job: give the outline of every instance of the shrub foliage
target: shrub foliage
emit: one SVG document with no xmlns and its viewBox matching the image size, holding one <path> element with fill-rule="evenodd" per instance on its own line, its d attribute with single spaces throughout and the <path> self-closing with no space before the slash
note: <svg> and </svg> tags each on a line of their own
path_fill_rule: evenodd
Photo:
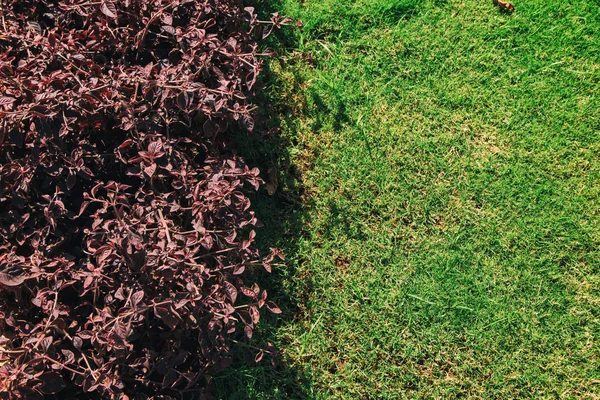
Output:
<svg viewBox="0 0 600 400">
<path fill-rule="evenodd" d="M 259 170 L 249 168 L 225 146 L 223 132 L 236 128 L 254 129 L 252 98 L 265 53 L 259 50 L 259 43 L 275 28 L 290 22 L 274 14 L 269 21 L 258 21 L 253 8 L 245 8 L 236 0 L 24 0 L 3 2 L 0 26 L 0 309 L 0 390 L 13 399 L 36 399 L 47 395 L 80 396 L 82 391 L 109 398 L 187 398 L 201 395 L 205 374 L 226 364 L 231 335 L 243 334 L 250 338 L 262 308 L 280 312 L 256 284 L 246 283 L 257 268 L 269 270 L 277 251 L 263 257 L 253 244 L 257 222 L 244 191 L 260 187 Z"/>
</svg>

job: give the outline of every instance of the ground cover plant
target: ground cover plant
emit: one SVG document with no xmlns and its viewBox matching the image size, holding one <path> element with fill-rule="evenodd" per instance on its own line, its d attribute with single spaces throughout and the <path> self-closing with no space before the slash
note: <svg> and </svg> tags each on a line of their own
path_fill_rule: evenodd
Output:
<svg viewBox="0 0 600 400">
<path fill-rule="evenodd" d="M 257 270 L 269 271 L 278 251 L 260 254 L 254 244 L 258 223 L 246 193 L 257 190 L 262 181 L 257 168 L 249 168 L 230 145 L 228 132 L 254 130 L 255 107 L 252 103 L 266 51 L 259 43 L 288 20 L 275 14 L 260 21 L 254 9 L 234 0 L 197 1 L 183 0 L 55 1 L 29 0 L 1 2 L 0 41 L 0 356 L 0 394 L 7 399 L 70 398 L 124 398 L 194 398 L 205 395 L 206 375 L 227 365 L 230 340 L 251 337 L 263 310 L 281 311 L 255 282 Z"/>
<path fill-rule="evenodd" d="M 273 338 L 283 350 L 286 367 L 272 371 L 265 364 L 254 371 L 240 365 L 238 375 L 225 374 L 216 380 L 222 398 L 343 398 L 347 399 L 452 398 L 597 398 L 600 391 L 600 184 L 600 9 L 597 1 L 548 2 L 539 0 L 513 0 L 514 13 L 503 13 L 490 1 L 336 0 L 284 0 L 278 10 L 304 22 L 304 31 L 296 37 L 285 64 L 273 63 L 272 96 L 280 99 L 283 135 L 290 142 L 279 166 L 282 205 L 294 194 L 302 204 L 291 225 L 285 222 L 293 214 L 279 210 L 280 203 L 260 212 L 269 232 L 280 223 L 290 274 L 285 293 L 300 310 L 274 328 Z M 294 168 L 300 170 L 301 183 L 293 183 Z"/>
</svg>

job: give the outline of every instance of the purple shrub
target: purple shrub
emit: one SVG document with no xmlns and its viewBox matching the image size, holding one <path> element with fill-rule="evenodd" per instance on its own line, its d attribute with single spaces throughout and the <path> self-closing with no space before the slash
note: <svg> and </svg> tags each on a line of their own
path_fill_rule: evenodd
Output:
<svg viewBox="0 0 600 400">
<path fill-rule="evenodd" d="M 281 311 L 256 284 L 249 284 L 256 269 L 269 270 L 277 250 L 263 257 L 253 244 L 257 222 L 245 192 L 258 189 L 261 182 L 258 169 L 251 169 L 220 144 L 223 133 L 231 129 L 254 129 L 252 98 L 266 52 L 259 51 L 259 42 L 289 20 L 273 15 L 270 21 L 259 21 L 252 8 L 243 8 L 237 0 L 25 0 L 3 2 L 0 28 L 0 269 L 0 390 L 9 399 L 35 399 L 54 394 L 80 396 L 83 390 L 104 398 L 186 398 L 202 395 L 206 375 L 226 365 L 231 335 L 240 334 L 250 337 L 264 307 L 277 314 Z"/>
</svg>

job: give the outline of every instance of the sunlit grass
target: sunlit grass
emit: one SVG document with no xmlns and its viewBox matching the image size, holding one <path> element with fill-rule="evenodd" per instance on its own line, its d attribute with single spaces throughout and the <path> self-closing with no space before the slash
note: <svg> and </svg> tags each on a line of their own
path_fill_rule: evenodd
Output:
<svg viewBox="0 0 600 400">
<path fill-rule="evenodd" d="M 281 104 L 283 133 L 290 143 L 290 162 L 281 163 L 283 176 L 299 168 L 304 190 L 301 215 L 290 219 L 279 209 L 265 227 L 285 224 L 285 234 L 278 242 L 287 252 L 290 270 L 281 272 L 289 295 L 299 310 L 296 316 L 276 325 L 273 341 L 284 351 L 284 364 L 295 373 L 271 375 L 263 369 L 250 369 L 235 390 L 216 379 L 223 397 L 388 399 L 405 398 L 599 398 L 600 384 L 600 7 L 595 1 L 548 2 L 540 0 L 515 1 L 515 14 L 501 14 L 490 1 L 328 0 L 286 0 L 280 12 L 305 21 L 285 65 L 273 64 L 272 96 Z M 294 50 L 314 56 L 314 67 L 291 54 Z"/>
</svg>

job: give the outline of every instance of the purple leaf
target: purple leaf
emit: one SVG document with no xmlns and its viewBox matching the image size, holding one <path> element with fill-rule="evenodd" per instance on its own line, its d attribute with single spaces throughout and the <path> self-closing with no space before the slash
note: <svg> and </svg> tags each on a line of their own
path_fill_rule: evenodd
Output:
<svg viewBox="0 0 600 400">
<path fill-rule="evenodd" d="M 258 323 L 258 322 L 260 318 L 260 313 L 257 307 L 253 305 L 250 305 L 249 310 L 249 311 L 252 321 L 254 324 Z"/>
<path fill-rule="evenodd" d="M 113 19 L 117 17 L 117 11 L 115 5 L 111 2 L 102 2 L 101 6 L 100 4 L 100 9 L 102 13 L 108 17 Z"/>
<path fill-rule="evenodd" d="M 64 389 L 66 385 L 61 375 L 55 372 L 46 372 L 39 376 L 38 380 L 42 380 L 38 390 L 45 395 L 49 395 L 57 393 Z"/>
<path fill-rule="evenodd" d="M 14 98 L 3 96 L 1 97 L 0 98 L 0 105 L 5 105 L 12 104 L 16 99 Z"/>
<path fill-rule="evenodd" d="M 131 296 L 131 301 L 133 306 L 135 307 L 143 300 L 144 296 L 144 292 L 145 291 L 141 290 L 136 292 Z"/>
<path fill-rule="evenodd" d="M 237 298 L 237 290 L 234 285 L 227 281 L 223 281 L 223 286 L 227 295 L 228 298 L 230 299 L 232 304 L 234 304 Z"/>
<path fill-rule="evenodd" d="M 170 307 L 166 306 L 155 306 L 154 309 L 155 314 L 171 329 L 175 329 L 181 321 L 177 314 Z"/>
<path fill-rule="evenodd" d="M 13 287 L 20 286 L 26 279 L 25 275 L 16 276 L 16 277 L 8 274 L 4 272 L 0 272 L 0 284 L 5 285 L 3 286 Z"/>
<path fill-rule="evenodd" d="M 282 312 L 281 310 L 274 302 L 270 301 L 266 301 L 265 304 L 266 306 L 272 313 L 277 314 L 281 314 Z"/>
</svg>

